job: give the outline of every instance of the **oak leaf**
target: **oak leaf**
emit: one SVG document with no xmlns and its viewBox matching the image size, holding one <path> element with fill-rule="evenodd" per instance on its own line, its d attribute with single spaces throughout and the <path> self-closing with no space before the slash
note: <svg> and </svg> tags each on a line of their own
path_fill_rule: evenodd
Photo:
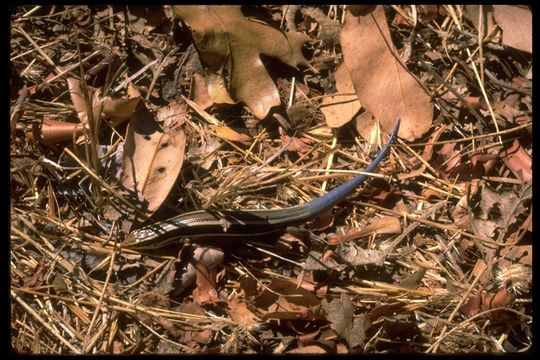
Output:
<svg viewBox="0 0 540 360">
<path fill-rule="evenodd" d="M 275 58 L 292 67 L 308 64 L 301 51 L 302 44 L 309 40 L 307 36 L 298 32 L 284 33 L 269 26 L 258 22 L 252 21 L 244 17 L 239 6 L 216 6 L 199 5 L 195 6 L 174 6 L 175 16 L 191 27 L 194 41 L 203 62 L 206 66 L 206 78 L 208 86 L 208 92 L 213 101 L 217 103 L 234 103 L 242 100 L 258 118 L 264 118 L 272 107 L 281 105 L 278 91 L 261 60 L 260 55 L 266 55 Z"/>
</svg>

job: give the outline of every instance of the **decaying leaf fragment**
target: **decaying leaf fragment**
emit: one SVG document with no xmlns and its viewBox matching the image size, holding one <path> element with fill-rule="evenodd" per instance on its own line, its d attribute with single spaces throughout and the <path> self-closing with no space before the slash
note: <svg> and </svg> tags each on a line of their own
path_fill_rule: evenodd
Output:
<svg viewBox="0 0 540 360">
<path fill-rule="evenodd" d="M 258 118 L 264 118 L 268 113 L 271 107 L 280 105 L 279 93 L 260 58 L 261 54 L 273 57 L 292 67 L 302 64 L 308 65 L 307 60 L 302 56 L 301 45 L 310 38 L 299 32 L 283 33 L 269 26 L 248 19 L 244 17 L 239 6 L 215 6 L 199 5 L 197 6 L 174 6 L 174 15 L 191 27 L 195 44 L 200 53 L 202 61 L 206 66 L 206 79 L 208 86 L 208 92 L 213 101 L 217 103 L 231 103 L 243 101 Z"/>
<path fill-rule="evenodd" d="M 509 227 L 515 223 L 520 215 L 524 214 L 526 210 L 524 203 L 526 196 L 519 196 L 511 191 L 495 191 L 489 188 L 485 183 L 481 182 L 476 193 L 469 199 L 470 222 L 471 228 L 475 235 L 481 240 L 496 241 L 502 241 L 509 232 Z M 481 250 L 487 254 L 493 254 L 493 248 L 486 243 L 478 243 Z"/>
<path fill-rule="evenodd" d="M 327 319 L 331 322 L 331 328 L 335 330 L 340 337 L 347 341 L 351 349 L 361 347 L 365 345 L 366 330 L 370 324 L 369 316 L 365 313 L 353 319 L 354 311 L 354 306 L 349 297 L 346 293 L 342 293 L 340 299 L 334 299 L 330 302 L 323 300 L 321 303 L 327 315 Z"/>
<path fill-rule="evenodd" d="M 321 319 L 323 314 L 320 308 L 320 299 L 313 293 L 297 286 L 293 281 L 277 278 L 273 278 L 271 282 L 265 288 L 254 300 L 254 304 L 263 319 L 301 319 L 314 320 Z"/>
</svg>

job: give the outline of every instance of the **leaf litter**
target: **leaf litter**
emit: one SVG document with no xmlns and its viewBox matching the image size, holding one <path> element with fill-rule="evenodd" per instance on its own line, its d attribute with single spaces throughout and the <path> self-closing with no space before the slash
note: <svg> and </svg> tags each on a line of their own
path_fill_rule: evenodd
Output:
<svg viewBox="0 0 540 360">
<path fill-rule="evenodd" d="M 332 5 L 190 6 L 44 5 L 12 7 L 10 53 L 11 343 L 17 353 L 125 354 L 306 353 L 511 353 L 528 351 L 532 342 L 532 54 L 531 7 L 508 5 L 430 5 L 354 6 Z M 138 251 L 122 248 L 122 241 L 131 229 L 193 210 L 223 208 L 284 208 L 311 200 L 343 182 L 370 161 L 398 117 L 403 121 L 398 140 L 373 176 L 347 200 L 304 226 L 316 236 L 295 231 L 276 240 L 258 236 L 251 240 L 230 239 L 203 245 L 186 237 L 161 249 Z"/>
</svg>

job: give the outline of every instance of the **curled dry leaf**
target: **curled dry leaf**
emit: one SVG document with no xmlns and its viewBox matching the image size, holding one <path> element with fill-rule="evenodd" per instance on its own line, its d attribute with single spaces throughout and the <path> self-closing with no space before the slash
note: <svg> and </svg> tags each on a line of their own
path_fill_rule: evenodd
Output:
<svg viewBox="0 0 540 360">
<path fill-rule="evenodd" d="M 439 170 L 441 176 L 456 182 L 464 182 L 473 179 L 477 179 L 487 174 L 492 170 L 499 160 L 499 156 L 494 154 L 475 152 L 470 157 L 470 161 L 462 161 L 463 148 L 454 143 L 445 143 L 438 152 L 437 155 L 431 162 L 432 167 Z"/>
<path fill-rule="evenodd" d="M 448 126 L 447 125 L 443 125 L 432 133 L 429 139 L 428 143 L 425 147 L 422 153 L 422 157 L 425 161 L 430 162 L 434 152 L 434 146 L 433 144 L 437 142 L 443 133 L 447 130 Z M 417 169 L 413 170 L 408 173 L 401 173 L 397 175 L 399 180 L 404 180 L 414 178 L 423 174 L 426 170 L 426 166 L 422 162 Z M 429 189 L 424 189 L 421 196 L 429 197 L 431 196 L 440 197 L 440 195 Z M 439 161 L 440 164 L 443 161 Z"/>
<path fill-rule="evenodd" d="M 248 143 L 251 141 L 251 137 L 245 134 L 240 133 L 227 126 L 223 125 L 209 125 L 209 128 L 213 130 L 216 134 L 220 138 L 235 142 Z"/>
<path fill-rule="evenodd" d="M 92 109 L 94 120 L 98 116 L 101 110 L 100 106 L 97 106 L 98 101 L 94 101 L 94 99 L 90 99 L 91 94 L 89 92 L 90 88 L 87 86 L 85 87 L 81 81 L 75 78 L 68 78 L 67 81 L 71 99 L 74 107 L 77 113 L 78 117 L 82 124 L 86 125 L 88 121 L 89 116 L 88 111 Z M 94 93 L 94 97 L 96 97 L 96 93 Z"/>
<path fill-rule="evenodd" d="M 103 109 L 102 109 L 104 117 L 111 120 L 111 126 L 115 127 L 116 126 L 131 118 L 134 114 L 137 107 L 141 99 L 140 97 L 136 97 L 117 99 L 113 99 L 109 97 L 105 97 L 103 100 Z"/>
<path fill-rule="evenodd" d="M 420 137 L 430 129 L 432 122 L 433 112 L 429 96 L 417 80 L 407 69 L 401 61 L 397 52 L 393 46 L 384 11 L 382 6 L 377 6 L 373 12 L 356 17 L 348 11 L 346 18 L 346 22 L 340 37 L 344 55 L 345 64 L 350 73 L 360 103 L 379 120 L 384 130 L 391 131 L 397 118 L 401 118 L 400 137 L 411 141 Z"/>
<path fill-rule="evenodd" d="M 440 127 L 431 135 L 431 136 L 429 140 L 427 145 L 426 145 L 422 154 L 422 158 L 426 161 L 429 162 L 431 159 L 433 155 L 434 145 L 433 145 L 447 129 L 448 125 L 444 125 Z"/>
<path fill-rule="evenodd" d="M 120 180 L 125 188 L 136 193 L 145 202 L 146 210 L 150 213 L 154 212 L 163 202 L 177 178 L 183 162 L 185 147 L 185 133 L 180 127 L 188 115 L 184 103 L 175 102 L 159 110 L 157 118 L 163 122 L 163 128 L 159 126 L 156 120 L 142 104 L 137 109 L 128 129 L 124 151 L 123 175 Z M 168 129 L 168 133 L 162 129 Z"/>
<path fill-rule="evenodd" d="M 372 235 L 383 234 L 395 234 L 401 232 L 401 223 L 399 219 L 394 217 L 386 216 L 387 217 L 377 218 L 367 226 L 360 229 L 354 228 L 347 232 L 347 234 L 339 236 L 337 235 L 329 237 L 328 241 L 331 244 L 335 244 L 346 241 L 350 241 L 355 240 L 359 238 Z"/>
<path fill-rule="evenodd" d="M 487 310 L 502 307 L 509 307 L 514 302 L 515 298 L 512 294 L 509 293 L 506 287 L 502 287 L 495 293 L 488 293 L 484 292 L 485 287 L 482 287 L 475 296 L 471 297 L 465 305 L 460 310 L 461 312 L 470 317 Z M 490 317 L 495 321 L 507 319 L 505 315 L 501 315 L 497 313 L 493 313 Z"/>
<path fill-rule="evenodd" d="M 480 308 L 481 302 L 482 292 L 485 287 L 486 286 L 482 286 L 479 290 L 477 294 L 475 296 L 471 296 L 465 304 L 460 308 L 460 312 L 470 317 L 474 316 L 480 312 Z"/>
<path fill-rule="evenodd" d="M 77 124 L 61 121 L 46 119 L 39 123 L 33 123 L 31 132 L 28 132 L 27 135 L 31 140 L 38 141 L 46 145 L 51 146 L 63 141 L 76 138 L 83 133 L 83 124 Z"/>
<path fill-rule="evenodd" d="M 308 64 L 301 51 L 302 44 L 310 39 L 303 34 L 296 32 L 283 33 L 269 26 L 249 20 L 243 16 L 240 6 L 174 6 L 174 15 L 191 27 L 195 44 L 200 53 L 202 61 L 207 66 L 206 75 L 209 96 L 217 103 L 233 103 L 242 100 L 258 118 L 264 118 L 272 107 L 280 105 L 280 98 L 276 87 L 260 58 L 261 54 L 273 57 L 292 67 L 302 64 L 307 66 Z M 230 74 L 226 79 L 225 73 Z"/>
<path fill-rule="evenodd" d="M 119 125 L 133 116 L 140 101 L 140 95 L 132 95 L 128 98 L 114 99 L 108 96 L 102 97 L 102 91 L 100 87 L 94 92 L 91 100 L 92 104 L 89 104 L 88 98 L 90 94 L 86 95 L 86 90 L 92 89 L 87 86 L 86 89 L 80 80 L 73 78 L 68 78 L 68 85 L 72 101 L 79 118 L 82 124 L 86 124 L 88 120 L 88 110 L 92 108 L 94 120 L 101 114 L 105 118 L 111 120 L 113 126 Z"/>
</svg>

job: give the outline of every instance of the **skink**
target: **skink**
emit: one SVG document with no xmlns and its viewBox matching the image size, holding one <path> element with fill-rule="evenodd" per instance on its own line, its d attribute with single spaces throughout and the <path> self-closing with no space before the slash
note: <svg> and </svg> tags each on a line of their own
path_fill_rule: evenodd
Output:
<svg viewBox="0 0 540 360">
<path fill-rule="evenodd" d="M 126 248 L 147 250 L 162 247 L 176 241 L 180 238 L 201 239 L 207 239 L 229 237 L 246 238 L 281 233 L 285 232 L 287 227 L 303 223 L 320 215 L 350 195 L 366 178 L 366 174 L 360 174 L 325 194 L 315 199 L 300 205 L 287 208 L 270 210 L 262 209 L 245 210 L 241 209 L 229 210 L 200 210 L 179 215 L 138 229 L 130 233 L 122 245 Z M 364 172 L 372 172 L 386 156 L 399 128 L 400 121 L 399 118 L 388 140 Z"/>
</svg>

